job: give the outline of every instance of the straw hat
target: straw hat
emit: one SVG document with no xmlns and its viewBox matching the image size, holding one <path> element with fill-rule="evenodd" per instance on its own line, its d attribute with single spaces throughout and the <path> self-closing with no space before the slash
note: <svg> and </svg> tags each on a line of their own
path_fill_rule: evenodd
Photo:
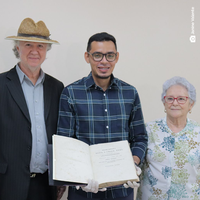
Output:
<svg viewBox="0 0 200 200">
<path fill-rule="evenodd" d="M 48 43 L 55 44 L 59 44 L 56 40 L 52 40 L 49 38 L 50 34 L 48 29 L 43 21 L 40 21 L 36 23 L 30 18 L 27 18 L 22 21 L 18 30 L 18 32 L 17 36 L 10 36 L 6 37 L 6 39 L 11 40 L 26 41 L 35 42 Z"/>
</svg>

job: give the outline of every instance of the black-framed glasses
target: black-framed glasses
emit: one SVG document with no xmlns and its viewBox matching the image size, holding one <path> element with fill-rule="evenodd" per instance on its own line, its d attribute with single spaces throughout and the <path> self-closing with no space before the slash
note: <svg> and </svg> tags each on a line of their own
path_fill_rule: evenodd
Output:
<svg viewBox="0 0 200 200">
<path fill-rule="evenodd" d="M 115 60 L 117 56 L 117 53 L 111 52 L 104 54 L 100 52 L 95 52 L 91 54 L 92 53 L 88 52 L 87 53 L 92 56 L 94 61 L 100 62 L 103 58 L 105 55 L 106 60 L 109 62 L 111 62 Z"/>
<path fill-rule="evenodd" d="M 172 96 L 164 96 L 165 102 L 171 104 L 175 101 L 175 98 L 179 104 L 185 104 L 187 100 L 189 97 L 185 96 L 179 96 L 176 98 Z"/>
</svg>

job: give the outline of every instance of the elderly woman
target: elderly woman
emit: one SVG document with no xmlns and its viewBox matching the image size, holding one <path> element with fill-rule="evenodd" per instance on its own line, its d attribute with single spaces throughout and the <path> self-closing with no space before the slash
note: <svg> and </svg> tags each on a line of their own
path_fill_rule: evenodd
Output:
<svg viewBox="0 0 200 200">
<path fill-rule="evenodd" d="M 189 83 L 185 78 L 179 77 L 174 77 L 165 82 L 163 86 L 162 100 L 165 108 L 166 116 L 165 118 L 154 121 L 147 124 L 147 130 L 149 138 L 146 159 L 143 168 L 143 172 L 141 176 L 141 185 L 138 191 L 137 198 L 139 200 L 195 200 L 200 199 L 200 125 L 196 122 L 187 118 L 187 114 L 190 113 L 196 100 L 196 92 L 194 86 Z"/>
</svg>

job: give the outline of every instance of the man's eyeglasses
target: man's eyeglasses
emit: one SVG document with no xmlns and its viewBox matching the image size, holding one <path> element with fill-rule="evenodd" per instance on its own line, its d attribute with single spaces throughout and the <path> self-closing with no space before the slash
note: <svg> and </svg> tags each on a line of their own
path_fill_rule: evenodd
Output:
<svg viewBox="0 0 200 200">
<path fill-rule="evenodd" d="M 180 96 L 176 98 L 172 97 L 174 96 L 164 96 L 165 102 L 171 104 L 176 100 L 174 99 L 176 99 L 179 104 L 185 104 L 186 102 L 189 97 L 184 96 Z"/>
<path fill-rule="evenodd" d="M 88 54 L 92 56 L 94 61 L 100 62 L 103 58 L 105 55 L 106 60 L 109 62 L 111 62 L 115 60 L 117 55 L 117 53 L 114 53 L 112 52 L 104 54 L 100 52 L 95 52 L 91 54 L 92 53 L 87 52 Z"/>
</svg>

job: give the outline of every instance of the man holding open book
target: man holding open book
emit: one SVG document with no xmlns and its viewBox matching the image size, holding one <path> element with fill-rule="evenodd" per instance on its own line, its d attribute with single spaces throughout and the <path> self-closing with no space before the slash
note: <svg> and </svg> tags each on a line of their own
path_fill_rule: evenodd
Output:
<svg viewBox="0 0 200 200">
<path fill-rule="evenodd" d="M 137 90 L 132 86 L 114 77 L 112 73 L 118 60 L 119 56 L 115 38 L 109 34 L 104 32 L 102 33 L 98 33 L 90 37 L 85 55 L 85 61 L 91 65 L 91 73 L 87 76 L 69 85 L 63 91 L 60 100 L 60 104 L 58 126 L 58 134 L 63 136 L 72 137 L 82 141 L 90 145 L 125 140 L 129 142 L 134 161 L 137 165 L 141 163 L 145 155 L 147 143 L 147 138 L 140 101 Z M 75 200 L 97 199 L 101 200 L 105 199 L 128 200 L 133 200 L 133 189 L 136 184 L 133 182 L 128 181 L 127 184 L 118 186 L 105 188 L 98 190 L 100 184 L 95 180 L 88 180 L 88 186 L 83 186 L 78 190 L 74 187 L 69 187 L 69 193 L 68 200 L 77 199 Z"/>
</svg>

